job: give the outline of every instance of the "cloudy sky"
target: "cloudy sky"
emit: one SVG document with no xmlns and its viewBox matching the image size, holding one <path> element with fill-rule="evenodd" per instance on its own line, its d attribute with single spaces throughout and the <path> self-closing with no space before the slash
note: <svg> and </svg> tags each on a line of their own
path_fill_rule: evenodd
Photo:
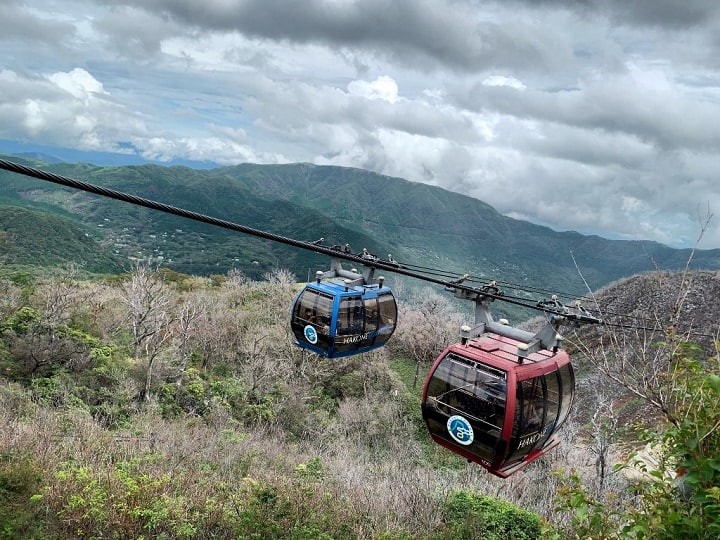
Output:
<svg viewBox="0 0 720 540">
<path fill-rule="evenodd" d="M 0 44 L 0 152 L 39 145 L 95 152 L 114 152 L 171 163 L 182 159 L 222 164 L 307 162 L 357 167 L 439 186 L 484 200 L 506 215 L 562 229 L 614 238 L 655 240 L 676 247 L 694 246 L 708 213 L 715 214 L 699 246 L 720 249 L 720 1 L 698 0 L 301 0 L 2 0 Z"/>
</svg>

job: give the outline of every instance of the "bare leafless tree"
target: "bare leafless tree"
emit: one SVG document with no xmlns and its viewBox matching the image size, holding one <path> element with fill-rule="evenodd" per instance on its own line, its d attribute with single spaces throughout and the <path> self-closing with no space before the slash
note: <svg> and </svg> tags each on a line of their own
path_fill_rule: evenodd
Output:
<svg viewBox="0 0 720 540">
<path fill-rule="evenodd" d="M 138 358 L 145 342 L 156 333 L 163 328 L 162 321 L 167 321 L 167 314 L 171 309 L 173 303 L 168 286 L 160 280 L 155 269 L 146 261 L 133 264 L 129 274 L 129 279 L 122 283 L 121 287 L 122 297 L 127 309 L 127 320 L 130 326 L 134 356 Z"/>
<path fill-rule="evenodd" d="M 6 279 L 0 279 L 0 317 L 4 319 L 6 317 L 17 310 L 22 305 L 22 290 L 17 285 Z"/>
<path fill-rule="evenodd" d="M 173 310 L 175 300 L 170 289 L 164 282 L 160 280 L 155 269 L 147 262 L 140 262 L 133 265 L 131 269 L 129 279 L 121 284 L 121 295 L 127 309 L 127 321 L 131 329 L 133 352 L 135 359 L 143 357 L 146 361 L 146 373 L 143 396 L 144 400 L 149 400 L 154 364 L 163 346 L 170 341 L 173 332 L 172 325 L 176 319 Z"/>
<path fill-rule="evenodd" d="M 394 350 L 407 355 L 416 362 L 416 370 L 414 386 L 417 385 L 421 365 L 431 362 L 443 348 L 456 339 L 461 325 L 461 317 L 453 308 L 448 298 L 443 296 L 428 288 L 424 288 L 417 296 L 406 303 L 400 305 L 400 311 L 397 328 L 389 346 Z"/>
<path fill-rule="evenodd" d="M 209 304 L 208 296 L 202 291 L 196 292 L 188 293 L 183 300 L 177 311 L 177 338 L 179 342 L 178 347 L 178 381 L 179 381 L 188 364 L 192 350 L 191 350 L 200 322 L 206 315 Z"/>
<path fill-rule="evenodd" d="M 702 220 L 696 247 L 691 250 L 683 271 L 676 273 L 657 271 L 638 275 L 591 294 L 591 299 L 606 324 L 594 329 L 580 328 L 569 340 L 597 370 L 673 423 L 677 422 L 673 410 L 673 384 L 668 378 L 670 362 L 687 343 L 700 340 L 714 348 L 713 336 L 717 335 L 717 318 L 711 312 L 715 303 L 711 300 L 720 289 L 720 284 L 715 273 L 692 271 L 690 266 L 694 253 L 712 218 L 709 211 Z M 622 295 L 614 295 L 613 290 L 622 287 Z"/>
</svg>

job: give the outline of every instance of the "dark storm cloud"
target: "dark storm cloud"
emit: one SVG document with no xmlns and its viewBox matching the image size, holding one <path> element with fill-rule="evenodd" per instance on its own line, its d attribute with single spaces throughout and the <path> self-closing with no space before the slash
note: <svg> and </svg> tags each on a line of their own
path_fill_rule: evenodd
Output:
<svg viewBox="0 0 720 540">
<path fill-rule="evenodd" d="M 715 0 L 638 0 L 632 1 L 614 0 L 607 2 L 609 6 L 608 12 L 612 14 L 612 18 L 617 24 L 627 23 L 639 25 L 659 26 L 672 29 L 704 25 L 710 19 L 717 17 L 720 6 Z"/>
<path fill-rule="evenodd" d="M 540 10 L 550 8 L 570 9 L 582 13 L 601 13 L 608 16 L 616 24 L 626 24 L 636 26 L 659 26 L 667 28 L 684 28 L 706 24 L 710 20 L 718 16 L 720 5 L 714 0 L 509 0 L 509 3 L 519 5 L 527 8 Z"/>
<path fill-rule="evenodd" d="M 433 0 L 364 0 L 360 2 L 325 0 L 311 0 L 300 2 L 289 2 L 285 0 L 240 0 L 199 2 L 195 0 L 126 0 L 111 3 L 115 5 L 132 5 L 162 17 L 168 17 L 198 29 L 236 31 L 253 38 L 300 43 L 317 43 L 342 48 L 367 48 L 379 56 L 462 70 L 474 70 L 507 64 L 528 68 L 541 65 L 548 60 L 539 36 L 532 39 L 510 32 L 507 27 L 482 19 L 480 8 L 457 1 L 450 10 L 446 3 Z"/>
<path fill-rule="evenodd" d="M 104 46 L 118 56 L 131 58 L 134 62 L 142 64 L 153 61 L 155 56 L 160 52 L 162 40 L 182 32 L 176 25 L 160 17 L 142 10 L 133 8 L 114 9 L 111 13 L 97 16 L 93 22 L 93 27 L 100 35 L 105 36 Z"/>
<path fill-rule="evenodd" d="M 22 69 L 23 65 L 32 62 L 32 58 L 28 59 L 22 48 L 26 48 L 25 43 L 32 43 L 32 51 L 34 56 L 40 56 L 50 53 L 57 54 L 58 51 L 68 51 L 71 42 L 75 37 L 75 26 L 67 22 L 43 16 L 39 13 L 28 12 L 24 2 L 6 0 L 0 4 L 0 21 L 4 22 L 2 29 L 3 38 L 0 42 L 0 68 L 4 65 Z"/>
</svg>

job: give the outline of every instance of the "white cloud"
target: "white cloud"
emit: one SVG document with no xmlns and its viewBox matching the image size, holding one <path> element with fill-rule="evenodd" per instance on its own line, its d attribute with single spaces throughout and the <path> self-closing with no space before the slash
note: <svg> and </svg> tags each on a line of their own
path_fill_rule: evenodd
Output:
<svg viewBox="0 0 720 540">
<path fill-rule="evenodd" d="M 96 80 L 92 75 L 82 68 L 76 68 L 71 71 L 66 73 L 62 72 L 53 73 L 47 78 L 59 88 L 67 92 L 75 98 L 81 100 L 85 103 L 99 94 L 107 94 L 103 88 L 103 84 Z"/>
<path fill-rule="evenodd" d="M 385 101 L 389 103 L 395 103 L 398 99 L 398 85 L 391 77 L 383 75 L 370 82 L 362 80 L 357 80 L 353 81 L 348 84 L 348 90 L 351 95 L 362 97 L 369 99 L 377 99 Z"/>
<path fill-rule="evenodd" d="M 519 90 L 524 90 L 526 87 L 522 82 L 517 79 L 513 77 L 509 77 L 498 75 L 493 75 L 488 77 L 483 80 L 483 84 L 487 86 L 505 86 Z"/>
<path fill-rule="evenodd" d="M 137 153 L 151 160 L 194 159 L 226 164 L 243 162 L 272 163 L 307 161 L 353 166 L 438 185 L 481 199 L 505 213 L 565 230 L 573 229 L 612 237 L 653 239 L 678 246 L 692 244 L 699 230 L 698 208 L 720 212 L 716 157 L 720 152 L 720 43 L 715 36 L 720 10 L 713 2 L 694 2 L 679 9 L 667 2 L 658 10 L 649 2 L 472 2 L 468 0 L 399 0 L 390 6 L 383 0 L 290 3 L 264 0 L 197 2 L 193 0 L 37 0 L 31 7 L 21 1 L 0 5 L 2 19 L 15 22 L 0 35 L 0 138 L 85 149 Z M 714 222 L 705 234 L 703 247 L 720 247 L 720 226 Z"/>
</svg>

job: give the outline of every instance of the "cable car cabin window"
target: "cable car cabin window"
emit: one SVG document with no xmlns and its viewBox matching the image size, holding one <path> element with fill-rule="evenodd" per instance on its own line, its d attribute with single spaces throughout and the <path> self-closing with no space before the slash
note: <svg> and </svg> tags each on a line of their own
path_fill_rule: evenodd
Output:
<svg viewBox="0 0 720 540">
<path fill-rule="evenodd" d="M 364 332 L 369 333 L 377 331 L 379 322 L 378 299 L 375 297 L 364 299 Z"/>
<path fill-rule="evenodd" d="M 494 458 L 496 445 L 500 437 L 504 421 L 506 402 L 506 373 L 478 363 L 450 352 L 439 364 L 428 383 L 426 401 L 430 406 L 425 408 L 425 416 L 430 432 L 447 440 L 452 443 L 466 445 L 468 451 L 490 461 Z M 448 420 L 455 415 L 462 416 L 472 426 L 473 438 L 468 442 L 461 442 L 448 431 Z"/>
<path fill-rule="evenodd" d="M 364 313 L 362 297 L 358 295 L 359 296 L 341 297 L 338 311 L 334 352 L 339 353 L 345 352 L 369 345 L 363 337 Z"/>
<path fill-rule="evenodd" d="M 300 341 L 305 341 L 304 330 L 307 325 L 312 326 L 315 330 L 317 334 L 317 341 L 316 345 L 321 348 L 326 349 L 331 345 L 331 340 L 330 336 L 331 328 L 331 316 L 333 308 L 333 296 L 311 289 L 306 289 L 299 298 L 296 304 L 292 319 L 292 329 L 296 337 Z"/>
<path fill-rule="evenodd" d="M 397 307 L 393 295 L 389 293 L 384 293 L 379 295 L 378 296 L 378 302 L 380 309 L 380 313 L 381 323 L 383 326 L 388 325 L 394 326 L 397 318 Z"/>
<path fill-rule="evenodd" d="M 523 458 L 535 448 L 542 448 L 554 431 L 557 424 L 561 396 L 557 371 L 549 374 L 517 382 L 516 408 L 512 436 L 510 443 L 510 452 L 506 466 Z"/>
<path fill-rule="evenodd" d="M 361 334 L 363 330 L 363 318 L 364 318 L 362 297 L 358 296 L 348 297 L 341 298 L 338 313 L 338 317 L 336 334 L 339 336 L 346 335 L 352 335 Z"/>
<path fill-rule="evenodd" d="M 397 306 L 394 297 L 391 293 L 383 293 L 378 295 L 377 300 L 379 308 L 380 326 L 378 334 L 375 340 L 375 345 L 380 345 L 387 342 L 394 332 L 397 319 Z"/>
<path fill-rule="evenodd" d="M 320 334 L 330 335 L 331 316 L 333 308 L 333 297 L 327 294 L 317 291 L 309 290 L 305 292 L 298 305 L 297 315 L 305 322 L 314 325 Z"/>
<path fill-rule="evenodd" d="M 547 390 L 547 396 L 545 416 L 545 422 L 543 425 L 544 430 L 548 436 L 554 429 L 558 420 L 559 408 L 561 403 L 560 382 L 559 377 L 557 372 L 546 374 L 545 378 Z"/>
<path fill-rule="evenodd" d="M 557 424 L 559 426 L 563 424 L 567 418 L 571 409 L 574 395 L 575 382 L 573 369 L 570 363 L 569 363 L 562 366 L 557 372 L 559 377 L 561 401 Z"/>
</svg>

